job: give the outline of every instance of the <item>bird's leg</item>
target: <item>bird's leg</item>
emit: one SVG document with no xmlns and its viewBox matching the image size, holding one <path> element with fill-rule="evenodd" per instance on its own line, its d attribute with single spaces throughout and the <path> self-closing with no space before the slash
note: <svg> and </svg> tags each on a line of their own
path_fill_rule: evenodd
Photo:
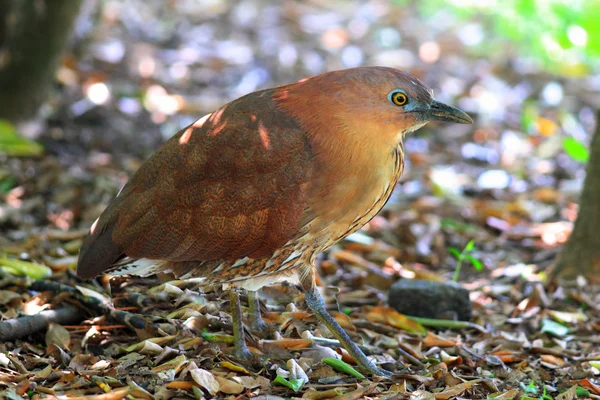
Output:
<svg viewBox="0 0 600 400">
<path fill-rule="evenodd" d="M 260 304 L 258 295 L 258 291 L 253 291 L 249 290 L 248 293 L 249 317 L 249 322 L 253 333 L 257 333 L 260 335 L 264 335 L 268 330 L 268 326 L 261 317 Z"/>
<path fill-rule="evenodd" d="M 301 282 L 305 292 L 305 300 L 308 306 L 319 320 L 324 324 L 354 359 L 358 365 L 375 376 L 390 377 L 392 373 L 376 366 L 370 361 L 356 343 L 354 343 L 344 330 L 326 310 L 324 301 L 316 287 L 314 271 L 311 265 L 306 267 L 311 269 L 307 273 L 303 274 L 304 278 Z"/>
<path fill-rule="evenodd" d="M 242 315 L 239 294 L 235 289 L 231 289 L 229 293 L 232 319 L 234 342 L 234 356 L 239 359 L 246 360 L 250 358 L 252 354 L 247 347 L 245 340 L 245 334 L 242 319 Z"/>
</svg>

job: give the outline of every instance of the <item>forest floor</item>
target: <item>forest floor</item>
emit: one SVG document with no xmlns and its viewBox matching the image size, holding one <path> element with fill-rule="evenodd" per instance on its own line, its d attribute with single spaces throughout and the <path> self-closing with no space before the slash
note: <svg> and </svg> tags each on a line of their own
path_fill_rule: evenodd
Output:
<svg viewBox="0 0 600 400">
<path fill-rule="evenodd" d="M 582 93 L 599 93 L 598 81 L 552 77 L 516 57 L 501 64 L 470 54 L 459 30 L 419 47 L 424 28 L 435 31 L 435 23 L 422 23 L 410 12 L 382 4 L 356 9 L 287 3 L 262 9 L 252 0 L 233 5 L 217 1 L 199 5 L 130 1 L 106 3 L 102 12 L 90 9 L 77 27 L 77 38 L 57 75 L 57 90 L 39 119 L 19 129 L 45 147 L 42 155 L 0 156 L 0 338 L 0 398 L 112 399 L 225 398 L 396 399 L 547 399 L 600 398 L 600 288 L 582 279 L 572 282 L 547 282 L 548 271 L 572 229 L 584 173 L 585 150 L 578 143 L 590 141 L 594 111 Z M 472 127 L 431 124 L 405 140 L 408 167 L 387 207 L 358 233 L 323 254 L 316 263 L 329 310 L 356 341 L 383 367 L 398 372 L 390 379 L 366 378 L 346 368 L 354 363 L 308 311 L 301 292 L 291 285 L 269 286 L 260 293 L 270 331 L 264 338 L 248 331 L 247 340 L 257 358 L 245 363 L 231 356 L 231 321 L 227 295 L 216 288 L 200 287 L 196 282 L 168 281 L 166 277 L 80 280 L 73 273 L 81 241 L 93 222 L 124 183 L 161 142 L 208 111 L 246 92 L 357 64 L 386 64 L 406 69 L 436 89 L 436 98 L 464 109 L 477 121 Z M 463 259 L 458 283 L 469 291 L 474 315 L 468 325 L 446 320 L 436 327 L 408 319 L 388 306 L 388 289 L 397 280 L 418 278 L 448 283 L 455 273 L 459 259 Z M 63 322 L 38 331 L 22 317 L 41 314 L 58 309 Z M 395 27 L 396 20 L 413 21 L 403 30 Z M 334 368 L 322 359 L 341 358 Z M 25 152 L 37 152 L 36 146 L 24 144 Z"/>
</svg>

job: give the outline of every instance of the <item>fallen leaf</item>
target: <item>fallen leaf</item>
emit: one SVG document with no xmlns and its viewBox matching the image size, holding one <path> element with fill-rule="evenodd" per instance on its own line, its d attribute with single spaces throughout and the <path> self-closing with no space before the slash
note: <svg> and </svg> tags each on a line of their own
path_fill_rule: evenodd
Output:
<svg viewBox="0 0 600 400">
<path fill-rule="evenodd" d="M 98 395 L 76 396 L 68 396 L 68 400 L 121 400 L 125 398 L 130 394 L 132 389 L 128 387 L 122 388 L 112 389 L 110 393 L 107 393 Z"/>
<path fill-rule="evenodd" d="M 588 320 L 588 317 L 581 312 L 565 312 L 561 311 L 547 310 L 546 313 L 552 317 L 555 321 L 559 323 L 570 324 L 575 324 L 580 322 L 584 322 Z"/>
<path fill-rule="evenodd" d="M 600 395 L 600 386 L 596 385 L 587 379 L 582 379 L 573 381 L 572 382 L 580 385 L 585 388 L 590 390 L 592 392 L 597 395 Z"/>
<path fill-rule="evenodd" d="M 217 394 L 220 390 L 220 385 L 217 379 L 208 371 L 200 368 L 196 368 L 189 371 L 192 378 L 197 384 L 208 391 L 213 396 Z"/>
<path fill-rule="evenodd" d="M 316 390 L 310 387 L 302 396 L 303 399 L 318 400 L 333 398 L 337 398 L 344 394 L 344 390 L 340 388 L 336 388 L 323 391 Z"/>
<path fill-rule="evenodd" d="M 499 392 L 495 393 L 492 393 L 488 395 L 488 399 L 501 400 L 511 400 L 515 399 L 519 392 L 519 390 L 517 389 L 512 389 L 503 393 Z"/>
<path fill-rule="evenodd" d="M 4 290 L 0 290 L 0 305 L 4 305 L 7 304 L 13 300 L 19 298 L 21 298 L 21 295 L 13 291 Z"/>
<path fill-rule="evenodd" d="M 343 361 L 339 359 L 330 357 L 326 357 L 322 359 L 322 362 L 332 367 L 336 371 L 348 374 L 360 379 L 365 379 L 364 375 L 357 371 L 351 366 Z"/>
<path fill-rule="evenodd" d="M 223 361 L 218 364 L 218 367 L 224 368 L 234 372 L 239 372 L 244 373 L 250 375 L 250 372 L 248 371 L 243 367 L 232 363 L 227 361 Z"/>
<path fill-rule="evenodd" d="M 289 380 L 280 375 L 277 375 L 273 382 L 273 383 L 287 387 L 297 393 L 302 387 L 304 384 L 304 380 L 292 379 Z"/>
<path fill-rule="evenodd" d="M 392 308 L 386 307 L 372 307 L 366 315 L 366 318 L 372 322 L 387 324 L 396 328 L 405 330 L 412 333 L 426 334 L 426 329 L 420 324 L 402 315 Z"/>
<path fill-rule="evenodd" d="M 220 386 L 220 391 L 226 394 L 238 394 L 242 393 L 245 389 L 243 385 L 239 383 L 220 376 L 214 376 L 218 382 Z"/>
<path fill-rule="evenodd" d="M 549 333 L 555 336 L 561 337 L 568 334 L 568 328 L 565 326 L 551 320 L 546 319 L 542 320 L 542 324 L 541 333 Z"/>
<path fill-rule="evenodd" d="M 155 367 L 150 370 L 154 373 L 165 372 L 163 371 L 173 370 L 176 375 L 188 362 L 188 359 L 183 355 L 181 355 L 165 363 L 159 365 Z"/>
<path fill-rule="evenodd" d="M 542 354 L 540 357 L 541 360 L 545 362 L 559 367 L 564 365 L 565 361 L 561 358 L 552 355 L 546 354 Z"/>
<path fill-rule="evenodd" d="M 435 393 L 435 398 L 439 400 L 439 399 L 443 400 L 448 399 L 452 397 L 461 395 L 463 392 L 469 389 L 474 385 L 482 381 L 482 379 L 474 379 L 476 380 L 469 381 L 449 388 L 441 392 Z"/>
<path fill-rule="evenodd" d="M 23 261 L 15 258 L 9 258 L 6 254 L 2 253 L 0 257 L 0 267 L 6 272 L 16 275 L 24 275 L 34 279 L 43 279 L 52 275 L 52 270 L 46 266 L 41 264 Z"/>
<path fill-rule="evenodd" d="M 577 389 L 578 387 L 579 386 L 575 385 L 570 388 L 556 397 L 555 400 L 572 400 L 577 398 Z"/>
<path fill-rule="evenodd" d="M 433 333 L 428 331 L 426 336 L 423 340 L 423 345 L 428 348 L 435 347 L 435 346 L 440 347 L 453 347 L 457 345 L 456 341 L 451 339 L 443 338 Z"/>
<path fill-rule="evenodd" d="M 50 323 L 47 331 L 45 337 L 46 346 L 53 344 L 63 349 L 69 350 L 70 339 L 70 335 L 69 331 L 62 326 L 58 324 L 54 323 Z"/>
</svg>

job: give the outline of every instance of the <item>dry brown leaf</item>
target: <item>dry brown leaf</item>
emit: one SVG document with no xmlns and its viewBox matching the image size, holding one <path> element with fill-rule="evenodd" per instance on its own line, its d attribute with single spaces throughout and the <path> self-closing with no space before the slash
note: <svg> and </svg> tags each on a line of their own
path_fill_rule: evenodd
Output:
<svg viewBox="0 0 600 400">
<path fill-rule="evenodd" d="M 74 357 L 69 364 L 69 368 L 78 372 L 87 369 L 91 365 L 96 363 L 97 361 L 96 357 L 91 354 L 79 354 Z"/>
<path fill-rule="evenodd" d="M 47 346 L 53 344 L 63 349 L 68 350 L 70 342 L 70 332 L 61 325 L 54 323 L 50 323 L 47 331 L 45 337 L 45 341 Z"/>
<path fill-rule="evenodd" d="M 389 307 L 373 307 L 366 313 L 366 318 L 372 322 L 381 323 L 389 325 L 399 329 L 403 329 L 409 332 L 426 334 L 425 328 L 418 323 L 408 318 Z"/>
<path fill-rule="evenodd" d="M 445 352 L 446 351 L 441 351 L 440 356 L 441 359 L 447 366 L 452 367 L 460 365 L 464 364 L 463 363 L 462 357 L 458 356 L 452 356 Z"/>
<path fill-rule="evenodd" d="M 51 365 L 47 365 L 46 367 L 39 371 L 34 371 L 35 378 L 44 379 L 45 379 L 49 376 L 52 371 L 52 367 Z"/>
<path fill-rule="evenodd" d="M 159 365 L 151 369 L 152 373 L 157 373 L 166 371 L 170 370 L 174 370 L 175 374 L 176 374 L 188 363 L 188 359 L 183 355 L 181 355 L 165 363 Z"/>
<path fill-rule="evenodd" d="M 219 362 L 218 367 L 224 368 L 234 372 L 239 372 L 250 375 L 249 371 L 243 367 L 232 363 L 227 361 L 224 361 L 220 363 Z"/>
<path fill-rule="evenodd" d="M 220 390 L 220 385 L 218 380 L 214 377 L 212 373 L 206 370 L 200 368 L 196 368 L 189 371 L 191 375 L 193 380 L 200 386 L 205 389 L 213 396 L 217 394 Z"/>
<path fill-rule="evenodd" d="M 220 376 L 214 376 L 218 382 L 220 386 L 220 391 L 226 394 L 238 394 L 242 393 L 245 389 L 243 385 L 239 383 Z"/>
<path fill-rule="evenodd" d="M 21 298 L 21 295 L 13 291 L 4 290 L 0 290 L 0 305 L 4 305 L 10 302 L 15 299 L 20 298 Z"/>
<path fill-rule="evenodd" d="M 426 336 L 423 340 L 423 345 L 427 348 L 436 347 L 434 346 L 441 347 L 453 347 L 457 345 L 456 341 L 451 339 L 443 338 L 429 331 L 428 331 Z"/>
<path fill-rule="evenodd" d="M 495 351 L 497 352 L 492 352 L 491 355 L 496 356 L 503 362 L 506 363 L 512 363 L 519 362 L 523 360 L 524 360 L 524 356 L 521 354 L 505 351 Z"/>
<path fill-rule="evenodd" d="M 96 395 L 76 396 L 69 396 L 68 399 L 71 400 L 121 400 L 129 395 L 132 388 L 126 387 L 124 388 L 115 389 L 108 393 Z"/>
<path fill-rule="evenodd" d="M 326 399 L 335 398 L 344 394 L 343 388 L 335 388 L 323 391 L 321 391 L 311 388 L 309 388 L 302 396 L 303 399 L 318 400 Z"/>
<path fill-rule="evenodd" d="M 564 359 L 552 355 L 546 354 L 542 354 L 540 357 L 541 360 L 545 362 L 559 367 L 564 365 L 565 363 Z"/>
<path fill-rule="evenodd" d="M 515 399 L 519 392 L 519 390 L 517 389 L 512 389 L 502 393 L 499 392 L 495 393 L 491 393 L 488 397 L 488 398 L 492 398 L 498 400 L 511 400 Z"/>
<path fill-rule="evenodd" d="M 441 392 L 435 394 L 435 398 L 439 400 L 443 400 L 448 399 L 452 397 L 461 395 L 463 392 L 469 389 L 474 385 L 482 381 L 482 379 L 474 379 L 476 380 L 469 381 L 449 388 Z"/>
<path fill-rule="evenodd" d="M 343 313 L 338 312 L 336 313 L 331 313 L 331 314 L 341 327 L 345 329 L 345 330 L 356 331 L 356 329 L 347 315 Z"/>
<path fill-rule="evenodd" d="M 575 385 L 570 388 L 557 396 L 555 400 L 572 400 L 577 398 L 578 397 L 576 392 L 577 390 L 577 385 Z"/>
<path fill-rule="evenodd" d="M 435 395 L 432 393 L 428 392 L 424 390 L 417 390 L 411 393 L 410 394 L 410 399 L 413 400 L 432 400 L 436 399 Z"/>
<path fill-rule="evenodd" d="M 169 389 L 191 390 L 193 386 L 196 386 L 195 382 L 189 381 L 172 381 L 167 383 L 165 387 Z"/>
<path fill-rule="evenodd" d="M 238 382 L 248 389 L 253 389 L 261 387 L 262 390 L 266 390 L 270 388 L 271 384 L 270 380 L 264 377 L 260 376 L 238 376 L 231 379 Z"/>
<path fill-rule="evenodd" d="M 285 338 L 278 340 L 266 340 L 260 341 L 265 345 L 271 345 L 275 344 L 279 347 L 290 350 L 296 350 L 303 349 L 307 348 L 311 346 L 313 342 L 311 339 L 301 339 Z"/>
</svg>

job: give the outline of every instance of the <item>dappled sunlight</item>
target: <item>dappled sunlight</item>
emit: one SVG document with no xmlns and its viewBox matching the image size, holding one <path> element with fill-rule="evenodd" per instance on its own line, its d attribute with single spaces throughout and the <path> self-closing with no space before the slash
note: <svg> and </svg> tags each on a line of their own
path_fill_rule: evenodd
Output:
<svg viewBox="0 0 600 400">
<path fill-rule="evenodd" d="M 166 121 L 166 117 L 174 114 L 182 108 L 183 104 L 181 97 L 177 95 L 170 95 L 165 88 L 159 85 L 151 85 L 146 91 L 144 99 L 144 105 L 148 111 L 152 112 L 152 119 L 158 123 Z"/>
<path fill-rule="evenodd" d="M 193 126 L 186 129 L 179 139 L 179 144 L 183 145 L 188 143 L 192 135 L 195 128 L 195 126 Z"/>
<path fill-rule="evenodd" d="M 258 130 L 262 144 L 265 150 L 269 150 L 270 148 L 270 140 L 269 135 L 267 130 L 262 123 L 263 122 L 259 122 L 258 126 Z"/>
</svg>

